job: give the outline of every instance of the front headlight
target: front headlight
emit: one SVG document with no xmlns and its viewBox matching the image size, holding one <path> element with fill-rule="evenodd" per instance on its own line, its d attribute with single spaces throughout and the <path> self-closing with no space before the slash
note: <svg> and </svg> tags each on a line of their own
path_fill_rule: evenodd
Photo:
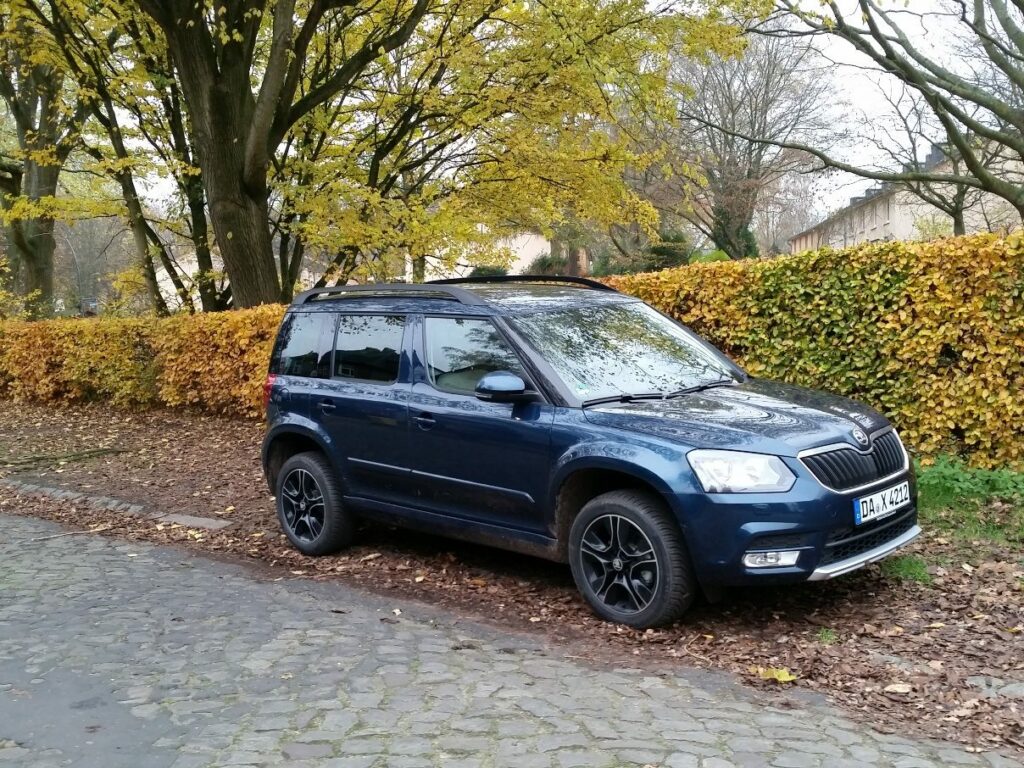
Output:
<svg viewBox="0 0 1024 768">
<path fill-rule="evenodd" d="M 795 482 L 795 475 L 778 456 L 723 450 L 698 449 L 689 453 L 686 458 L 707 493 L 787 492 Z"/>
</svg>

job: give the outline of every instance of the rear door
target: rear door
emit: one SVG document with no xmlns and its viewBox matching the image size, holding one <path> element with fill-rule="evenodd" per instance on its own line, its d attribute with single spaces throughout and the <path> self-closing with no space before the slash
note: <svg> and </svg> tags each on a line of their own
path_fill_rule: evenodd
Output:
<svg viewBox="0 0 1024 768">
<path fill-rule="evenodd" d="M 545 532 L 543 501 L 550 472 L 550 433 L 554 410 L 550 404 L 539 402 L 510 404 L 479 401 L 474 392 L 478 380 L 488 372 L 502 370 L 514 372 L 530 383 L 530 378 L 514 349 L 490 318 L 426 316 L 415 336 L 416 344 L 410 411 L 410 463 L 419 507 L 451 516 L 533 532 Z"/>
<path fill-rule="evenodd" d="M 406 316 L 394 314 L 345 314 L 338 315 L 331 376 L 318 381 L 311 397 L 312 417 L 322 423 L 342 457 L 343 479 L 346 495 L 390 503 L 407 504 L 412 500 L 408 462 L 408 402 L 410 391 L 410 359 L 406 347 Z"/>
</svg>

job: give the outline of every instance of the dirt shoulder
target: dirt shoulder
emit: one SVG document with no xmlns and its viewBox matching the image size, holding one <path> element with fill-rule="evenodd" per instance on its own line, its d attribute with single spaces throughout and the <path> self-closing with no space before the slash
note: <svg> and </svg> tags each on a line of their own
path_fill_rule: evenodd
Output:
<svg viewBox="0 0 1024 768">
<path fill-rule="evenodd" d="M 598 621 L 584 606 L 565 567 L 527 557 L 378 526 L 364 527 L 354 547 L 341 555 L 316 559 L 303 557 L 281 536 L 259 464 L 261 424 L 172 411 L 126 413 L 99 406 L 48 408 L 0 403 L 0 477 L 123 500 L 156 513 L 178 513 L 231 521 L 230 528 L 211 531 L 0 488 L 0 507 L 5 513 L 31 515 L 111 535 L 173 543 L 263 564 L 279 577 L 337 579 L 382 593 L 421 600 L 515 629 L 541 633 L 574 656 L 635 666 L 693 666 L 731 670 L 762 689 L 785 686 L 763 681 L 751 668 L 786 668 L 798 677 L 790 686 L 824 693 L 879 730 L 912 733 L 961 742 L 980 750 L 1001 749 L 1024 754 L 1024 551 L 985 540 L 965 541 L 927 532 L 912 550 L 926 564 L 925 578 L 908 578 L 897 571 L 873 566 L 832 582 L 788 588 L 733 591 L 720 605 L 696 607 L 682 622 L 664 630 L 640 632 Z"/>
</svg>

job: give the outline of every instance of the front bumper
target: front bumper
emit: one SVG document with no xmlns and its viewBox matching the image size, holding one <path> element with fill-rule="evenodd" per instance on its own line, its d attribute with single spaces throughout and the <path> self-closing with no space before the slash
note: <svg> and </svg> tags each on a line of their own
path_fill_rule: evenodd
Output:
<svg viewBox="0 0 1024 768">
<path fill-rule="evenodd" d="M 922 532 L 917 521 L 915 477 L 909 469 L 903 475 L 873 484 L 869 492 L 906 480 L 911 484 L 910 504 L 904 509 L 870 524 L 859 526 L 854 523 L 853 499 L 866 491 L 843 493 L 824 488 L 812 478 L 802 474 L 789 492 L 774 494 L 695 494 L 678 497 L 679 517 L 699 581 L 706 586 L 741 586 L 783 584 L 825 580 L 847 573 L 879 560 L 911 542 Z M 753 552 L 799 550 L 799 557 L 793 566 L 748 567 L 743 561 L 745 555 Z"/>
</svg>

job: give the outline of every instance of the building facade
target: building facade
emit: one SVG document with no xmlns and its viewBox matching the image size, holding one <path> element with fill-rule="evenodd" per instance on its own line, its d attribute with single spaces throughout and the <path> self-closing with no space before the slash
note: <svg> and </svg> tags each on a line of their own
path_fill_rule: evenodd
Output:
<svg viewBox="0 0 1024 768">
<path fill-rule="evenodd" d="M 940 235 L 952 233 L 952 222 L 949 216 L 900 185 L 884 184 L 870 188 L 864 195 L 851 198 L 847 206 L 835 212 L 819 223 L 789 238 L 789 251 L 795 253 L 826 247 L 843 248 L 867 242 L 930 239 Z M 1003 199 L 988 193 L 970 190 L 964 217 L 966 233 L 999 232 L 1020 228 L 1021 220 L 1015 210 Z M 924 166 L 925 170 L 948 171 L 948 163 L 940 149 L 935 148 Z"/>
</svg>

